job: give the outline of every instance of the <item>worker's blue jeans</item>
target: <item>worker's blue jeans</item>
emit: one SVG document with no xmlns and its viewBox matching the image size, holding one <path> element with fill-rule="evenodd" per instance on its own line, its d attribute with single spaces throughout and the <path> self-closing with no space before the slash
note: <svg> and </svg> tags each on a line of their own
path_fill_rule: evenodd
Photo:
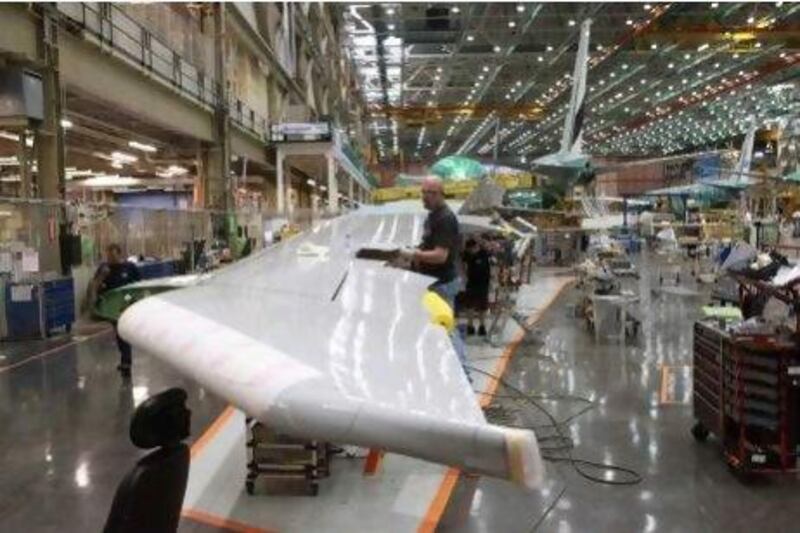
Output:
<svg viewBox="0 0 800 533">
<path fill-rule="evenodd" d="M 435 292 L 446 301 L 453 311 L 455 316 L 455 303 L 456 295 L 461 291 L 461 281 L 459 277 L 455 277 L 453 280 L 446 282 L 437 282 L 430 286 L 430 290 Z M 468 378 L 470 377 L 466 367 L 467 363 L 466 358 L 466 348 L 456 321 L 456 324 L 450 335 L 452 344 L 457 355 Z"/>
</svg>

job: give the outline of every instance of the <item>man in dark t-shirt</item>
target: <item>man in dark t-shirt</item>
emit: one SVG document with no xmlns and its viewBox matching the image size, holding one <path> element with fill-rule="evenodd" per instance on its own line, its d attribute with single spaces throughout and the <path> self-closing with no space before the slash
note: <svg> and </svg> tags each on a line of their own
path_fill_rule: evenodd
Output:
<svg viewBox="0 0 800 533">
<path fill-rule="evenodd" d="M 138 268 L 131 262 L 123 259 L 121 247 L 117 244 L 110 244 L 106 250 L 106 262 L 100 265 L 95 274 L 91 287 L 95 296 L 140 280 L 141 278 Z M 119 336 L 116 323 L 113 323 L 116 339 L 121 358 L 120 363 L 117 368 L 123 377 L 130 377 L 132 362 L 132 346 Z"/>
<path fill-rule="evenodd" d="M 429 212 L 424 224 L 423 237 L 419 247 L 403 254 L 406 259 L 411 260 L 416 271 L 437 278 L 429 288 L 440 296 L 454 309 L 456 296 L 460 289 L 460 280 L 457 268 L 457 262 L 460 256 L 461 237 L 457 218 L 446 204 L 442 181 L 431 177 L 422 183 L 422 198 L 424 207 Z M 463 365 L 466 363 L 465 348 L 457 326 L 450 335 L 455 351 Z"/>
<path fill-rule="evenodd" d="M 446 205 L 442 183 L 436 179 L 426 179 L 422 186 L 423 205 L 429 212 L 424 224 L 423 237 L 420 246 L 411 252 L 409 257 L 412 261 L 416 270 L 422 273 L 436 278 L 436 282 L 430 287 L 452 305 L 458 288 L 453 289 L 450 285 L 458 286 L 458 276 L 457 263 L 460 253 L 460 242 L 461 238 L 457 218 L 450 208 Z"/>
</svg>

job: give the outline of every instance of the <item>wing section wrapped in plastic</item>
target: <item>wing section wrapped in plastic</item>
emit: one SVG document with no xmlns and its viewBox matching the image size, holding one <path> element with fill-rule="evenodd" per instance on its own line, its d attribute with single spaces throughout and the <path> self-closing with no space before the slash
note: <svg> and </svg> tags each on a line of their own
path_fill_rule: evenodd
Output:
<svg viewBox="0 0 800 533">
<path fill-rule="evenodd" d="M 492 426 L 486 421 L 444 329 L 431 323 L 421 301 L 431 278 L 352 257 L 360 246 L 391 243 L 404 244 L 420 224 L 413 215 L 392 216 L 346 216 L 326 223 L 322 228 L 226 269 L 196 286 L 147 298 L 131 306 L 120 319 L 119 333 L 134 345 L 172 364 L 181 372 L 273 428 L 294 436 L 379 448 L 535 486 L 542 477 L 543 468 L 533 432 Z"/>
</svg>

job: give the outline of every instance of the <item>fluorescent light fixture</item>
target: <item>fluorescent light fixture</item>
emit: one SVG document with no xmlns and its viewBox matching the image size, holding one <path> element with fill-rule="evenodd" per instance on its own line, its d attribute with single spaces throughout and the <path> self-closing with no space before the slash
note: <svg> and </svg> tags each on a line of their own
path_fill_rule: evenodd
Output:
<svg viewBox="0 0 800 533">
<path fill-rule="evenodd" d="M 457 6 L 455 6 L 451 8 L 451 12 L 455 14 L 461 13 L 460 12 L 460 8 Z"/>
<path fill-rule="evenodd" d="M 98 175 L 82 181 L 81 184 L 88 187 L 121 187 L 141 184 L 142 180 L 128 176 L 126 177 L 122 177 L 118 175 Z"/>
<path fill-rule="evenodd" d="M 517 12 L 521 13 L 525 11 L 525 6 L 521 4 L 518 4 L 516 7 Z"/>
<path fill-rule="evenodd" d="M 129 147 L 145 152 L 149 153 L 153 153 L 157 151 L 157 149 L 155 146 L 147 144 L 136 142 L 138 141 L 129 141 L 128 144 Z"/>
<path fill-rule="evenodd" d="M 19 166 L 19 161 L 17 157 L 15 156 L 10 156 L 8 157 L 0 157 L 0 166 Z"/>
<path fill-rule="evenodd" d="M 138 157 L 132 155 L 127 153 L 118 151 L 115 151 L 110 154 L 113 161 L 126 164 L 130 164 L 138 161 Z"/>
<path fill-rule="evenodd" d="M 701 45 L 697 48 L 698 53 L 699 52 L 701 52 L 709 48 L 709 44 L 707 43 L 705 43 Z"/>
<path fill-rule="evenodd" d="M 10 140 L 15 142 L 19 142 L 20 138 L 19 135 L 4 131 L 0 131 L 0 138 Z"/>
</svg>

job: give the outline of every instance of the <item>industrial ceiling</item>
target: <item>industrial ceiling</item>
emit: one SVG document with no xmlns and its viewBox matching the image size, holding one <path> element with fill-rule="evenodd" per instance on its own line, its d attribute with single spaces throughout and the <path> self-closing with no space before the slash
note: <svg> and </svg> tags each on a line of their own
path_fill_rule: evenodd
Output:
<svg viewBox="0 0 800 533">
<path fill-rule="evenodd" d="M 493 156 L 495 140 L 499 138 L 498 159 L 523 167 L 535 157 L 557 149 L 569 94 L 580 25 L 587 18 L 592 19 L 584 150 L 593 155 L 616 157 L 649 157 L 729 146 L 754 119 L 762 127 L 800 113 L 800 4 L 788 2 L 752 3 L 420 3 L 348 4 L 343 11 L 351 56 L 361 74 L 361 92 L 369 107 L 373 150 L 379 163 L 390 164 L 397 161 L 429 163 L 452 152 L 489 159 Z"/>
</svg>

